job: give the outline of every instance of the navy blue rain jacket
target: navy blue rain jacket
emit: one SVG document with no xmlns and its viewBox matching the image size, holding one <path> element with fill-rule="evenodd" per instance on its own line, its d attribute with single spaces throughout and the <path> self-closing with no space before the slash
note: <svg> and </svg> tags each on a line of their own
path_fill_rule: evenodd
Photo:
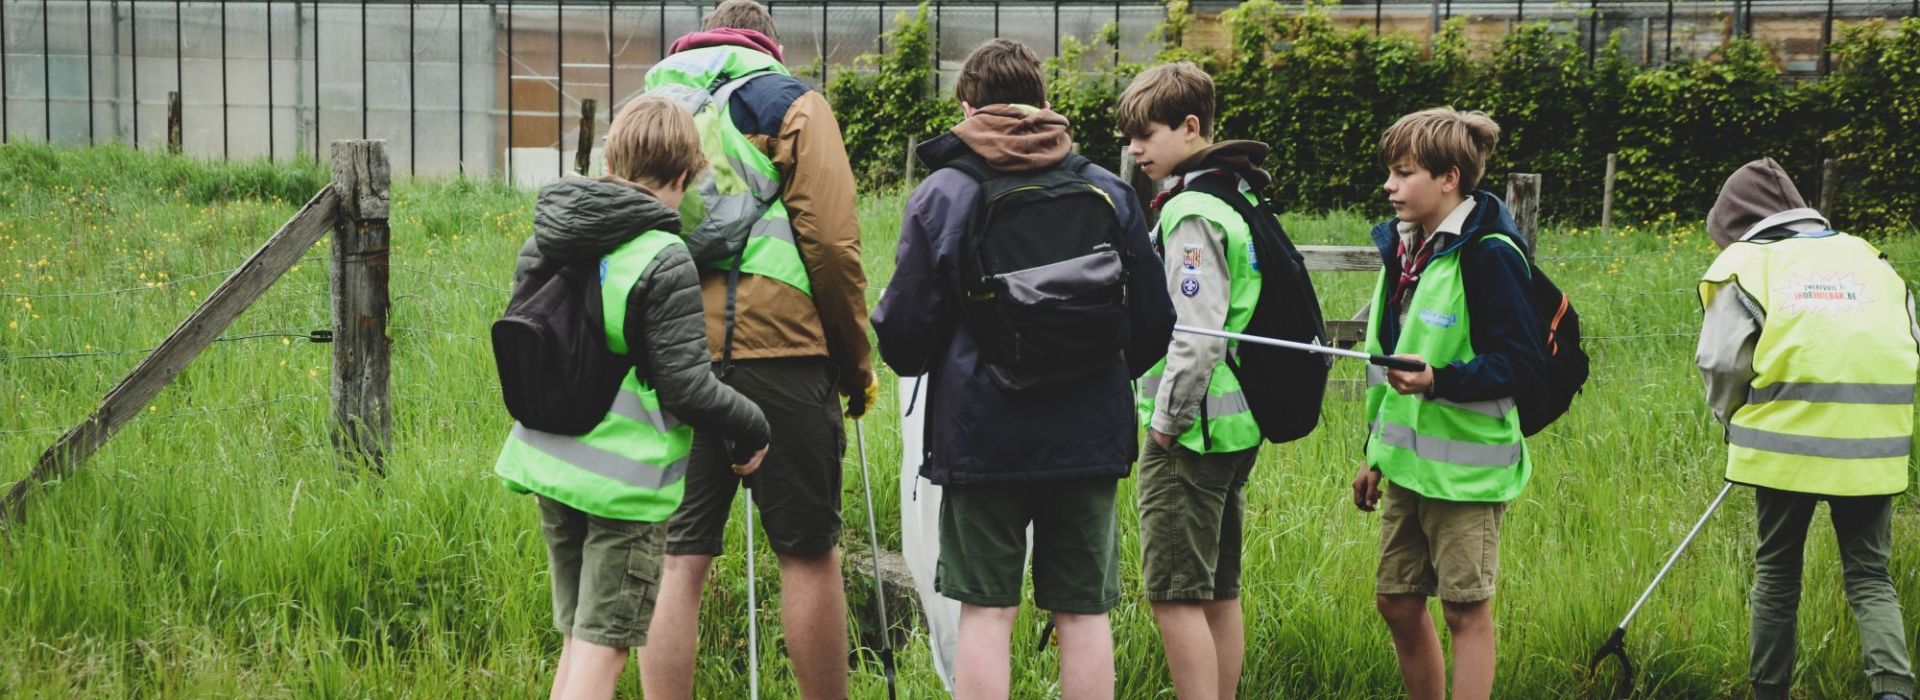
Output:
<svg viewBox="0 0 1920 700">
<path fill-rule="evenodd" d="M 1149 242 L 1145 218 L 1135 194 L 1117 177 L 1096 165 L 1083 173 L 1114 200 L 1132 257 L 1128 283 L 1131 335 L 1125 363 L 1066 388 L 1008 394 L 990 379 L 975 342 L 961 322 L 960 242 L 971 221 L 979 186 L 970 176 L 951 168 L 936 170 L 910 195 L 897 249 L 895 273 L 871 319 L 883 360 L 903 378 L 931 373 L 924 401 L 927 455 L 920 472 L 935 484 L 974 484 L 1126 477 L 1136 456 L 1139 427 L 1131 382 L 1160 360 L 1169 343 L 1174 314 L 1161 265 Z M 960 140 L 949 133 L 919 147 L 922 161 L 937 169 L 969 151 Z"/>
<path fill-rule="evenodd" d="M 1523 248 L 1527 246 L 1504 203 L 1488 191 L 1474 192 L 1476 204 L 1459 237 L 1435 255 L 1458 251 L 1469 321 L 1469 339 L 1476 358 L 1434 368 L 1433 396 L 1457 402 L 1483 401 L 1515 396 L 1544 381 L 1546 363 L 1538 321 L 1530 302 L 1531 279 L 1527 259 L 1513 248 L 1487 235 L 1502 232 Z M 1381 254 L 1389 299 L 1393 298 L 1400 272 L 1396 220 L 1389 220 L 1373 228 L 1372 239 Z M 1392 354 L 1400 332 L 1398 313 L 1382 313 L 1381 344 Z"/>
</svg>

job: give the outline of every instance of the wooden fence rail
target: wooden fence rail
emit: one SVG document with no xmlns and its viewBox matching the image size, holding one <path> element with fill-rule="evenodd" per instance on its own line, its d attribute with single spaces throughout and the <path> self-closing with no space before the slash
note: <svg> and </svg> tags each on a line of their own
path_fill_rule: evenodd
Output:
<svg viewBox="0 0 1920 700">
<path fill-rule="evenodd" d="M 386 284 L 388 173 L 383 141 L 346 141 L 334 143 L 335 181 L 314 196 L 206 298 L 204 302 L 115 385 L 88 416 L 61 436 L 38 458 L 29 473 L 0 496 L 0 534 L 25 517 L 28 500 L 38 486 L 67 477 L 135 417 L 314 245 L 331 231 L 337 233 L 334 245 L 335 338 L 344 339 L 335 349 L 336 443 L 357 452 L 352 459 L 379 467 L 391 434 L 387 417 Z"/>
</svg>

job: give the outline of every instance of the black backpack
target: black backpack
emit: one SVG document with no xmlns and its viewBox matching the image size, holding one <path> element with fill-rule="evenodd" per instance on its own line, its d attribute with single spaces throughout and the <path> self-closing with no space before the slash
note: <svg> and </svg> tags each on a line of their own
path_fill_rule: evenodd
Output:
<svg viewBox="0 0 1920 700">
<path fill-rule="evenodd" d="M 962 320 L 977 343 L 990 376 L 1004 390 L 1016 392 L 1105 372 L 1122 361 L 1129 336 L 1127 286 L 1129 257 L 1115 206 L 1109 195 L 1082 174 L 1091 163 L 1075 153 L 1053 168 L 1019 173 L 1000 173 L 972 153 L 949 164 L 980 183 L 971 222 L 961 244 Z"/>
<path fill-rule="evenodd" d="M 1567 412 L 1575 395 L 1580 393 L 1589 375 L 1589 358 L 1582 348 L 1579 318 L 1568 296 L 1551 281 L 1527 252 L 1525 256 L 1530 274 L 1530 302 L 1542 333 L 1541 345 L 1545 354 L 1546 380 L 1515 397 L 1523 434 L 1530 437 L 1542 430 Z"/>
<path fill-rule="evenodd" d="M 1249 226 L 1254 248 L 1252 257 L 1262 280 L 1261 293 L 1243 334 L 1325 345 L 1327 337 L 1321 309 L 1303 258 L 1279 224 L 1277 206 L 1257 191 L 1258 204 L 1251 202 L 1239 191 L 1239 178 L 1221 170 L 1194 178 L 1184 189 L 1208 194 L 1229 205 Z M 1226 357 L 1227 366 L 1236 376 L 1263 437 L 1270 442 L 1282 443 L 1308 436 L 1317 426 L 1333 356 L 1249 343 L 1236 343 Z M 1203 401 L 1200 420 L 1207 420 Z"/>
<path fill-rule="evenodd" d="M 491 326 L 492 345 L 505 405 L 514 419 L 527 428 L 564 435 L 584 435 L 600 423 L 611 406 L 631 362 L 608 349 L 603 328 L 599 260 L 572 264 L 548 263 L 544 258 L 516 279 L 506 313 Z"/>
</svg>

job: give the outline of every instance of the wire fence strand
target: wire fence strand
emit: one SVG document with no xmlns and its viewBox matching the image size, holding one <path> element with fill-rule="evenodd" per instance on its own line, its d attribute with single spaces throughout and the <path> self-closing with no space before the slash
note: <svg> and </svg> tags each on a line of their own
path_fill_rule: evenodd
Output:
<svg viewBox="0 0 1920 700">
<path fill-rule="evenodd" d="M 216 277 L 230 276 L 238 271 L 240 266 L 227 269 L 210 271 L 163 281 L 146 283 L 140 286 L 80 292 L 36 293 L 13 291 L 0 291 L 0 297 L 36 299 L 87 298 L 128 294 L 139 292 L 160 290 L 194 281 Z M 297 260 L 295 265 L 325 259 L 326 255 L 310 255 Z"/>
</svg>

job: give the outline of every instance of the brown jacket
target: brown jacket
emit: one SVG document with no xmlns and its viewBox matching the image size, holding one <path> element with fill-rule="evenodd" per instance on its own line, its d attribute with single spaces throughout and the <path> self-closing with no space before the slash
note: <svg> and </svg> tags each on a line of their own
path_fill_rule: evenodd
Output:
<svg viewBox="0 0 1920 700">
<path fill-rule="evenodd" d="M 860 391 L 872 370 L 859 225 L 856 214 L 855 183 L 840 129 L 825 97 L 796 80 L 766 79 L 750 83 L 732 98 L 737 123 L 749 122 L 742 132 L 769 157 L 781 175 L 782 200 L 789 213 L 795 240 L 812 285 L 813 298 L 782 282 L 758 276 L 741 276 L 736 292 L 733 356 L 735 360 L 796 357 L 826 357 L 834 364 L 842 394 Z M 725 331 L 726 272 L 709 270 L 701 274 L 701 288 L 707 315 L 709 345 L 715 362 L 720 360 Z M 764 119 L 766 128 L 754 128 L 755 112 L 786 103 L 782 117 Z"/>
</svg>

